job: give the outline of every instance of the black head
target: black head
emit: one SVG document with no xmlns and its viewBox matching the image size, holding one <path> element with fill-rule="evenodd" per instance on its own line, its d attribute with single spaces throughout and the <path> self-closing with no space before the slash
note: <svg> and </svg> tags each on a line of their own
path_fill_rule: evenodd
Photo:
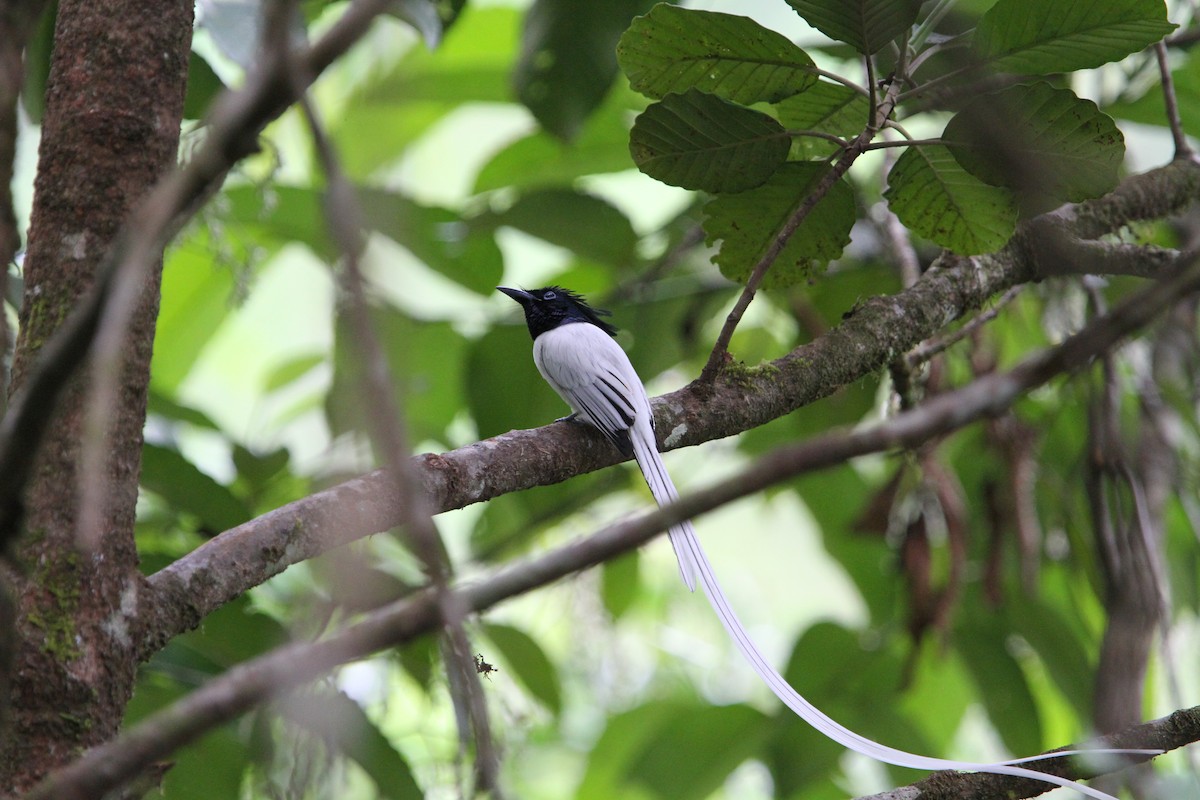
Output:
<svg viewBox="0 0 1200 800">
<path fill-rule="evenodd" d="M 575 293 L 557 286 L 549 286 L 539 289 L 528 291 L 503 287 L 496 287 L 522 306 L 530 334 L 535 339 L 541 334 L 565 324 L 574 323 L 590 323 L 614 337 L 618 329 L 599 318 L 610 315 L 608 311 L 591 308 L 584 299 Z"/>
</svg>

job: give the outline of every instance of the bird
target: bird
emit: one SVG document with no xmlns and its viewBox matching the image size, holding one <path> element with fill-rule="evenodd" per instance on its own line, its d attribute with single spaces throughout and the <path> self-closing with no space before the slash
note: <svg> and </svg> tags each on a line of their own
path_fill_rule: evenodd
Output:
<svg viewBox="0 0 1200 800">
<path fill-rule="evenodd" d="M 614 339 L 618 329 L 603 319 L 610 312 L 590 306 L 583 296 L 557 285 L 528 290 L 501 286 L 497 289 L 521 305 L 533 344 L 533 360 L 542 377 L 573 411 L 570 417 L 593 425 L 623 456 L 636 461 L 658 506 L 666 506 L 679 496 L 658 451 L 652 408 L 644 387 L 624 350 Z M 1162 751 L 1100 749 L 1060 752 L 999 763 L 974 763 L 919 755 L 878 743 L 855 732 L 827 716 L 795 690 L 761 652 L 741 622 L 725 594 L 690 520 L 667 529 L 685 585 L 693 592 L 698 583 L 737 649 L 773 692 L 789 708 L 823 734 L 846 747 L 885 763 L 922 770 L 967 770 L 1030 778 L 1073 789 L 1095 800 L 1118 800 L 1111 795 L 1064 778 L 1018 766 L 1038 759 L 1079 754 L 1157 755 Z"/>
</svg>

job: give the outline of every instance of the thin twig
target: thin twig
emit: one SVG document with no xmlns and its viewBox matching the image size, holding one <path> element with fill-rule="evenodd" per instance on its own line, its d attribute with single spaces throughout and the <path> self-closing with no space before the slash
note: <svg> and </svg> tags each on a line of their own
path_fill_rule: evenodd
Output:
<svg viewBox="0 0 1200 800">
<path fill-rule="evenodd" d="M 959 342 L 969 337 L 977 330 L 997 317 L 1002 309 L 1024 289 L 1024 283 L 1009 288 L 991 307 L 981 312 L 964 324 L 957 330 L 946 336 L 928 340 L 912 350 L 904 357 L 908 368 L 912 369 L 948 349 Z"/>
<path fill-rule="evenodd" d="M 1170 68 L 1166 44 L 1160 40 L 1154 47 L 1160 74 L 1166 115 L 1173 138 L 1175 151 L 1174 159 L 1192 158 L 1195 154 L 1184 132 L 1178 106 L 1178 101 Z"/>
<path fill-rule="evenodd" d="M 394 393 L 388 362 L 371 322 L 359 257 L 363 246 L 363 217 L 355 192 L 341 168 L 337 155 L 302 87 L 297 86 L 298 103 L 312 135 L 318 157 L 329 185 L 326 201 L 326 217 L 343 256 L 344 283 L 349 299 L 349 320 L 364 368 L 362 382 L 371 431 L 406 508 L 408 541 L 430 576 L 448 646 L 443 648 L 452 700 L 460 712 L 455 717 L 470 725 L 460 730 L 460 742 L 475 742 L 476 789 L 499 799 L 502 795 L 499 784 L 499 757 L 492 737 L 486 702 L 472 656 L 473 650 L 463 625 L 466 609 L 450 584 L 452 573 L 447 552 L 434 523 L 427 498 L 411 465 L 403 408 Z"/>
<path fill-rule="evenodd" d="M 733 334 L 766 274 L 778 257 L 789 240 L 818 203 L 847 171 L 893 111 L 899 89 L 899 82 L 893 82 L 888 88 L 878 107 L 874 109 L 870 123 L 848 146 L 833 165 L 798 205 L 777 233 L 755 266 L 741 294 L 726 319 L 700 377 L 701 382 L 711 383 L 720 370 Z"/>
</svg>

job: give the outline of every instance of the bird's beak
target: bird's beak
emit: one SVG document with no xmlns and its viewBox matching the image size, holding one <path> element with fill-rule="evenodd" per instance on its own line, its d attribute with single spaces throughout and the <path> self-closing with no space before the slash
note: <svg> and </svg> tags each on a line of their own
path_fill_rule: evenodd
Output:
<svg viewBox="0 0 1200 800">
<path fill-rule="evenodd" d="M 523 305 L 532 300 L 533 296 L 529 293 L 523 290 L 500 286 L 495 288 L 508 296 L 515 301 Z"/>
</svg>

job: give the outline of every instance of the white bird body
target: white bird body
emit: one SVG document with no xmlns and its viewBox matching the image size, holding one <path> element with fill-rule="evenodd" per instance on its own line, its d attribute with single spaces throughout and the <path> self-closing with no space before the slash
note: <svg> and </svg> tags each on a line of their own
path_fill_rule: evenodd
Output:
<svg viewBox="0 0 1200 800">
<path fill-rule="evenodd" d="M 611 440 L 625 431 L 627 439 L 614 443 L 627 454 L 630 447 L 657 503 L 661 506 L 677 499 L 678 493 L 657 450 L 652 412 L 647 394 L 626 353 L 608 334 L 594 325 L 581 322 L 561 325 L 538 336 L 534 343 L 533 357 L 540 374 L 578 416 L 602 431 Z M 691 523 L 686 521 L 669 529 L 669 537 L 675 551 L 682 577 L 689 590 L 694 591 L 699 570 L 696 554 L 703 555 Z"/>
<path fill-rule="evenodd" d="M 651 405 L 642 383 L 625 352 L 610 335 L 616 330 L 597 318 L 597 312 L 572 293 L 555 286 L 528 292 L 500 287 L 502 291 L 523 305 L 533 341 L 533 359 L 544 380 L 565 400 L 578 417 L 598 428 L 625 456 L 635 458 L 658 505 L 667 505 L 679 496 L 656 447 Z M 1030 778 L 1073 789 L 1096 800 L 1117 800 L 1113 796 L 1070 780 L 1017 765 L 1051 757 L 1081 754 L 1156 754 L 1161 751 L 1127 750 L 1062 751 L 1050 756 L 1037 756 L 1000 763 L 974 763 L 924 756 L 884 745 L 857 734 L 820 711 L 796 691 L 758 649 L 725 596 L 691 523 L 686 521 L 668 529 L 685 584 L 694 591 L 697 581 L 736 647 L 773 692 L 787 706 L 823 734 L 846 747 L 885 763 L 922 770 L 968 770 Z"/>
</svg>

